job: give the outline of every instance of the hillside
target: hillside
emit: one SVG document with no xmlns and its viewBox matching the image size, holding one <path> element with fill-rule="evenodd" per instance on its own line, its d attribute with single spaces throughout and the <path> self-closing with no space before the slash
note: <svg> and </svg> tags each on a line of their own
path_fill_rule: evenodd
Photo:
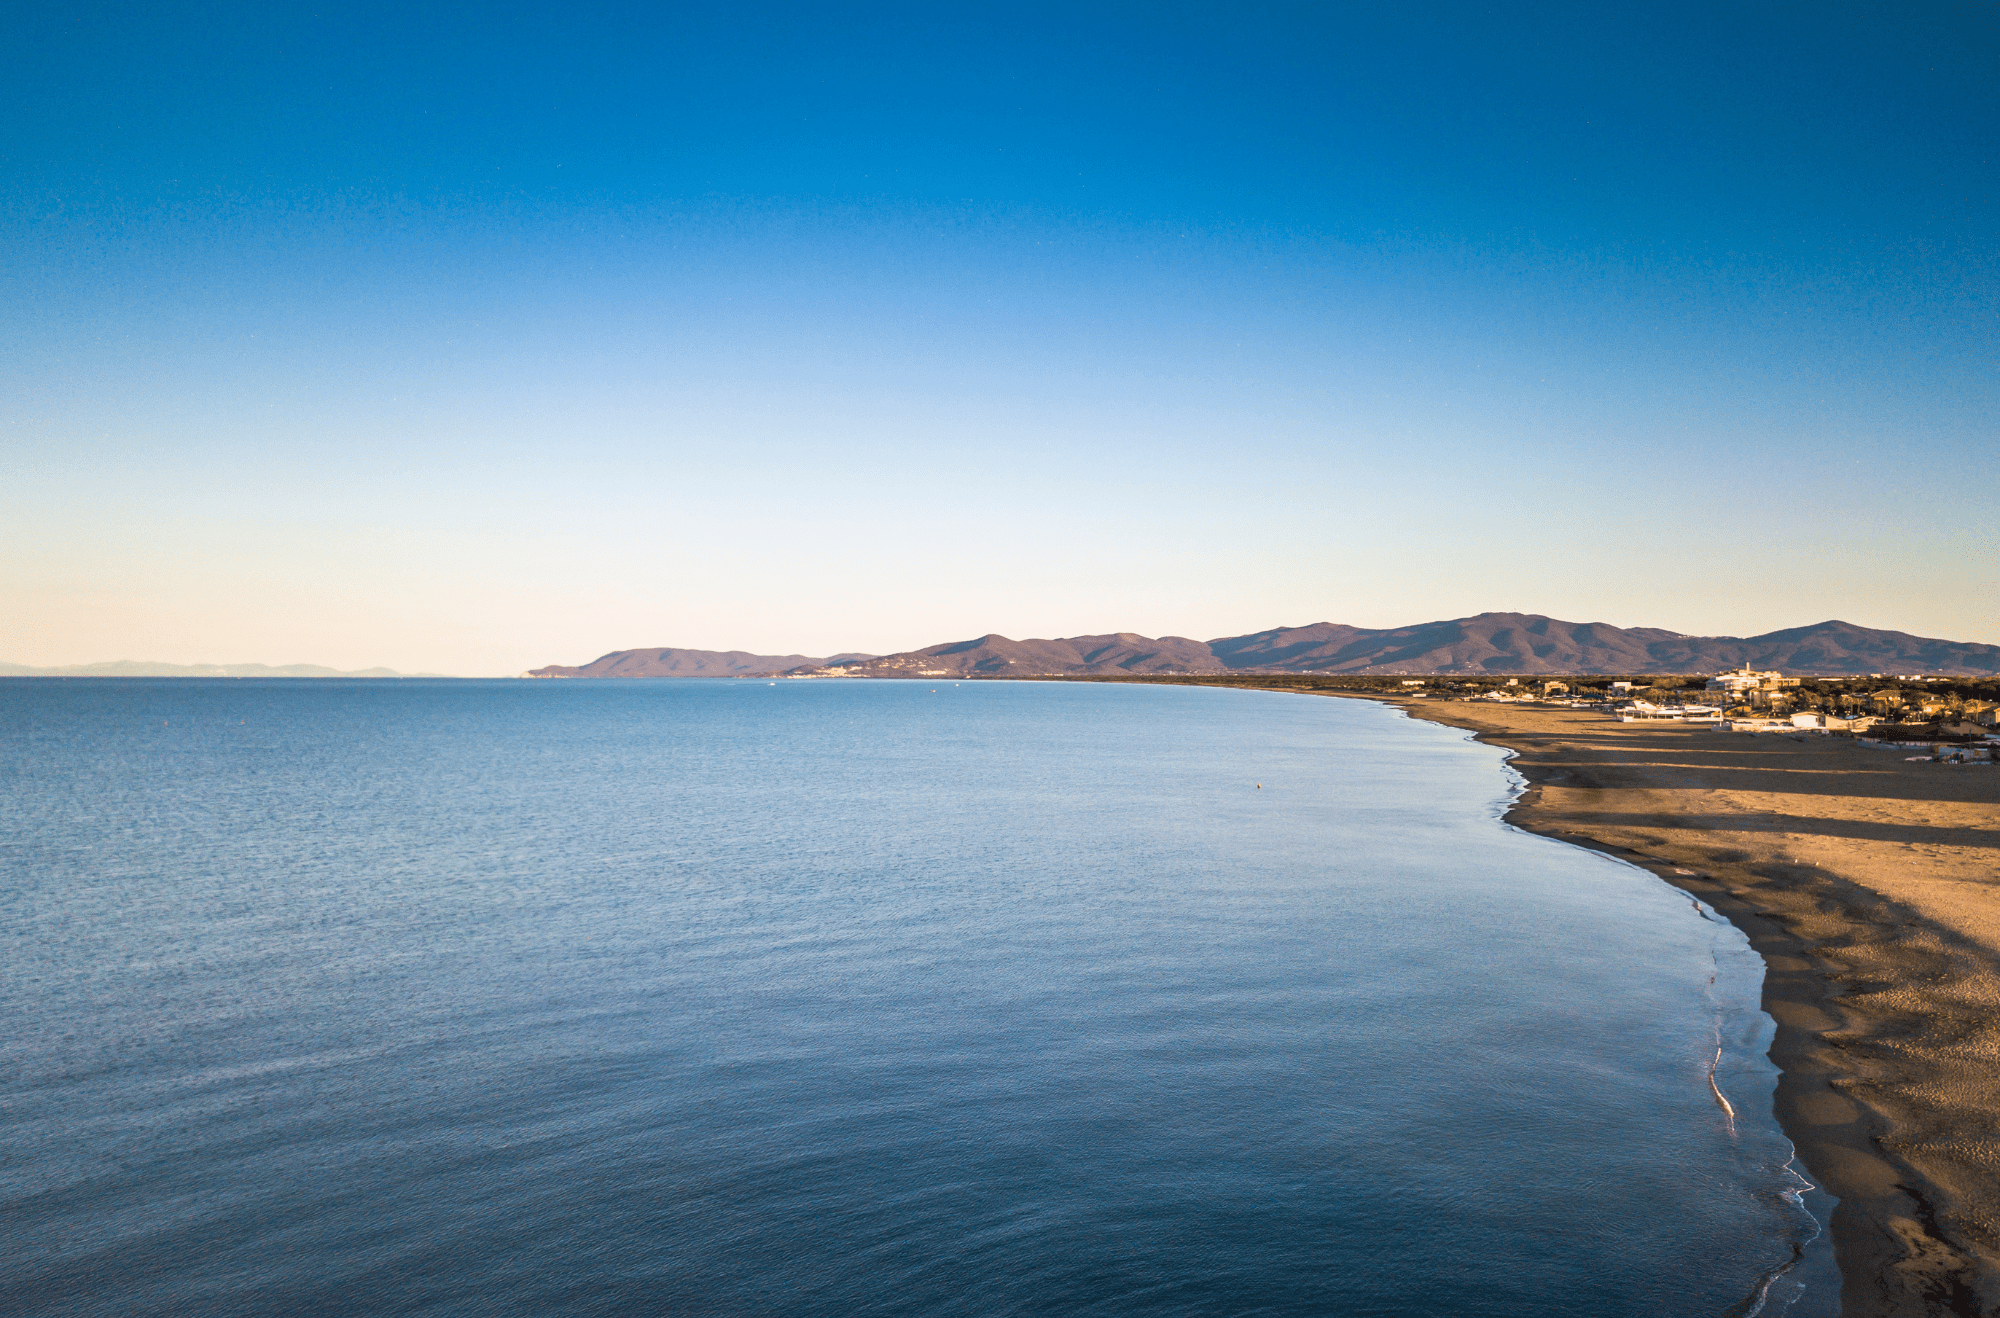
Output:
<svg viewBox="0 0 2000 1318">
<path fill-rule="evenodd" d="M 981 676 L 1105 672 L 1162 673 L 1228 671 L 1209 643 L 1174 637 L 1152 639 L 1129 633 L 1018 642 L 996 634 L 843 665 L 854 676 Z"/>
</svg>

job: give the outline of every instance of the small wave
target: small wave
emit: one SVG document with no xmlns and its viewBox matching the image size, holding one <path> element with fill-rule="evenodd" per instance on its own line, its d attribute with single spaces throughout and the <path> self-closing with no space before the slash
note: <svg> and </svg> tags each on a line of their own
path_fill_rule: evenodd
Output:
<svg viewBox="0 0 2000 1318">
<path fill-rule="evenodd" d="M 1806 1251 L 1821 1235 L 1822 1229 L 1817 1219 L 1804 1204 L 1804 1192 L 1818 1188 L 1796 1168 L 1797 1155 L 1794 1147 L 1778 1170 L 1796 1183 L 1780 1190 L 1779 1197 L 1804 1213 L 1812 1224 L 1812 1233 L 1792 1243 L 1791 1257 L 1763 1273 L 1749 1295 L 1725 1314 L 1724 1318 L 1758 1318 L 1766 1309 L 1777 1286 L 1804 1261 Z M 1791 1293 L 1783 1298 L 1781 1309 L 1788 1309 L 1804 1294 L 1805 1286 L 1796 1282 Z"/>
<path fill-rule="evenodd" d="M 1737 1115 L 1735 1109 L 1719 1086 L 1717 1075 L 1724 1053 L 1724 1010 L 1716 995 L 1716 984 L 1720 969 L 1717 965 L 1711 972 L 1704 991 L 1714 1012 L 1714 1051 L 1707 1066 L 1705 1078 L 1713 1098 L 1724 1114 L 1728 1134 L 1733 1141 L 1738 1138 Z M 1700 911 L 1700 904 L 1696 901 L 1695 908 Z"/>
<path fill-rule="evenodd" d="M 1708 1068 L 1707 1079 L 1711 1094 L 1724 1113 L 1728 1131 L 1732 1139 L 1737 1138 L 1736 1111 L 1720 1089 L 1716 1079 L 1716 1072 L 1722 1058 L 1723 1051 L 1719 1044 Z"/>
</svg>

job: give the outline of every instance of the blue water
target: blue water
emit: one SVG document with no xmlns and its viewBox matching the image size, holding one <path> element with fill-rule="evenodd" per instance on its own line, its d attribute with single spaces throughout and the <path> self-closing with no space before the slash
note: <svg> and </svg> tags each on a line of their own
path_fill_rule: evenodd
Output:
<svg viewBox="0 0 2000 1318">
<path fill-rule="evenodd" d="M 1499 824 L 1510 783 L 1498 752 L 1367 702 L 1219 690 L 1000 683 L 91 681 L 0 682 L 1 1216 L 0 1310 L 15 1314 L 984 1314 L 1699 1315 L 1739 1312 L 1814 1231 L 1774 1125 L 1756 963 L 1737 933 L 1646 873 Z M 1811 1282 L 1789 1314 L 1827 1311 L 1831 1293 Z M 1779 1280 L 1768 1313 L 1797 1297 L 1810 1267 Z"/>
</svg>

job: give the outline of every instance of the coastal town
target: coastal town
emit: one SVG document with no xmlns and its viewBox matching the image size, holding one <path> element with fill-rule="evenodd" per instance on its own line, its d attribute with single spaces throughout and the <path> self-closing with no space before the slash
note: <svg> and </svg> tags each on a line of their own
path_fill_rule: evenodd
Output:
<svg viewBox="0 0 2000 1318">
<path fill-rule="evenodd" d="M 1706 724 L 1725 732 L 1852 736 L 1889 745 L 1930 749 L 1938 759 L 1956 763 L 1991 762 L 2000 739 L 2000 684 L 1941 676 L 1871 674 L 1864 678 L 1803 678 L 1746 667 L 1709 676 L 1608 679 L 1579 678 L 1530 681 L 1511 677 L 1488 689 L 1467 692 L 1457 683 L 1438 688 L 1422 679 L 1399 680 L 1400 695 L 1436 695 L 1459 700 L 1534 704 L 1597 710 L 1622 722 L 1658 720 Z"/>
</svg>

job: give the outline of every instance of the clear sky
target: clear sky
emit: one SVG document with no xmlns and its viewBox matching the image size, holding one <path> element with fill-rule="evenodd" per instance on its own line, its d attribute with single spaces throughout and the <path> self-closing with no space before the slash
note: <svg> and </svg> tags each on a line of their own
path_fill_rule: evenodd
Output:
<svg viewBox="0 0 2000 1318">
<path fill-rule="evenodd" d="M 1995 355 L 2000 286 L 2000 13 L 1991 5 L 572 5 L 110 6 L 75 1 L 7 6 L 0 112 L 0 661 L 313 662 L 487 675 L 649 644 L 781 652 L 886 651 L 995 631 L 1017 636 L 1124 630 L 1205 638 L 1322 620 L 1381 627 L 1493 609 L 1737 635 L 1829 619 L 2000 643 L 2000 390 Z"/>
</svg>

